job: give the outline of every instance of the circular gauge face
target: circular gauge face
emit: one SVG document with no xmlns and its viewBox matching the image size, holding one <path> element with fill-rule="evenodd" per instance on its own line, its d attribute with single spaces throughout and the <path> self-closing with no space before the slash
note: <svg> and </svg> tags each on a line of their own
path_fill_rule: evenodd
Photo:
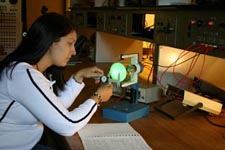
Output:
<svg viewBox="0 0 225 150">
<path fill-rule="evenodd" d="M 108 79 L 107 78 L 106 76 L 102 76 L 101 78 L 101 82 L 104 83 L 106 83 Z"/>
</svg>

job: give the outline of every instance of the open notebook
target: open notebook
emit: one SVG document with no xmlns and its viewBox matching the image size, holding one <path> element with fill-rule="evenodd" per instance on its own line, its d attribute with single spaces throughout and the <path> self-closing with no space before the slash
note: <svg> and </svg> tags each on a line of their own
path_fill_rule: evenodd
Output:
<svg viewBox="0 0 225 150">
<path fill-rule="evenodd" d="M 129 125 L 129 123 L 105 123 L 101 124 L 88 124 L 82 129 L 78 132 L 80 136 L 85 150 L 152 150 L 150 146 L 146 143 L 142 136 Z"/>
</svg>

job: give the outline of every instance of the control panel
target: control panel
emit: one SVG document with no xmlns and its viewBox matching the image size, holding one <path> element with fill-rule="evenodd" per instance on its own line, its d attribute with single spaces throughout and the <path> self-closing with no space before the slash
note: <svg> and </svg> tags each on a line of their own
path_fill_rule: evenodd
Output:
<svg viewBox="0 0 225 150">
<path fill-rule="evenodd" d="M 177 36 L 179 32 L 178 20 L 178 16 L 176 13 L 170 12 L 161 12 L 156 14 L 155 26 L 154 37 L 156 43 L 164 45 L 173 46 L 175 47 L 179 45 L 179 39 Z"/>
<path fill-rule="evenodd" d="M 73 22 L 76 27 L 88 27 L 86 26 L 87 22 L 87 11 L 76 11 L 72 13 L 71 14 L 71 18 Z"/>
<path fill-rule="evenodd" d="M 22 38 L 22 11 L 21 6 L 22 0 L 13 1 L 11 0 L 1 0 L 0 3 L 0 58 L 3 57 L 15 49 L 20 42 Z"/>
<path fill-rule="evenodd" d="M 225 44 L 225 22 L 224 15 L 223 17 L 224 12 L 217 11 L 211 12 L 213 11 L 209 11 L 205 12 L 192 12 L 187 15 L 184 14 L 183 16 L 184 28 L 183 26 L 184 32 L 184 47 L 187 47 L 192 44 L 198 44 L 204 46 L 209 46 L 214 48 L 215 49 L 209 51 L 208 54 L 219 57 L 225 58 L 225 52 L 224 48 Z"/>
<path fill-rule="evenodd" d="M 162 45 L 170 46 L 188 50 L 191 51 L 196 51 L 197 48 L 202 48 L 203 50 L 197 52 L 204 53 L 214 56 L 218 57 L 225 58 L 225 51 L 224 47 L 225 43 L 225 20 L 223 17 L 224 12 L 220 11 L 184 11 L 180 10 L 180 11 L 171 12 L 163 11 L 156 14 L 155 26 L 154 37 L 154 41 L 159 44 Z M 190 49 L 188 48 L 194 46 L 194 48 Z"/>
<path fill-rule="evenodd" d="M 71 14 L 72 20 L 75 26 L 78 27 L 87 27 L 92 28 L 96 29 L 95 28 L 100 31 L 105 31 L 105 13 L 103 13 L 96 11 L 73 11 Z"/>
<path fill-rule="evenodd" d="M 128 15 L 127 13 L 117 12 L 109 12 L 107 13 L 106 14 L 106 20 L 105 24 L 106 26 L 106 30 L 107 32 L 116 33 L 122 35 L 127 35 L 127 29 L 128 19 Z"/>
<path fill-rule="evenodd" d="M 94 27 L 98 31 L 108 32 L 114 34 L 125 36 L 136 39 L 141 40 L 153 42 L 159 45 L 163 45 L 193 51 L 193 50 L 188 48 L 191 46 L 203 46 L 203 51 L 199 53 L 204 53 L 207 51 L 206 55 L 211 55 L 217 57 L 225 58 L 225 27 L 224 10 L 218 10 L 212 9 L 208 10 L 204 9 L 196 10 L 198 9 L 191 10 L 188 8 L 183 9 L 179 8 L 172 8 L 168 9 L 158 8 L 151 11 L 150 9 L 138 11 L 135 9 L 133 10 L 129 9 L 96 9 L 90 11 L 96 11 L 96 13 L 92 13 L 88 10 L 81 11 L 77 10 L 72 12 L 75 14 L 74 20 L 78 27 Z M 150 18 L 154 18 L 152 22 L 149 27 L 146 27 L 146 17 L 148 14 Z M 210 46 L 210 50 L 207 49 Z M 204 46 L 207 47 L 205 50 Z"/>
</svg>

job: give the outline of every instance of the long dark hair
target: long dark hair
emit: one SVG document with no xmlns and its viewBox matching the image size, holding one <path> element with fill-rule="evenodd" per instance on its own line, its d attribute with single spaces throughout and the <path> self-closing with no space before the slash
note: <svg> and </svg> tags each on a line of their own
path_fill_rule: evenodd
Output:
<svg viewBox="0 0 225 150">
<path fill-rule="evenodd" d="M 67 18 L 63 16 L 56 13 L 46 13 L 39 17 L 32 25 L 27 33 L 27 34 L 22 40 L 18 47 L 11 53 L 4 58 L 0 63 L 0 79 L 1 81 L 3 71 L 5 67 L 10 68 L 10 67 L 14 68 L 19 62 L 24 62 L 28 63 L 32 65 L 37 64 L 37 63 L 43 56 L 48 50 L 52 43 L 60 40 L 60 38 L 66 35 L 75 30 L 74 26 L 71 21 Z M 58 88 L 62 90 L 63 90 L 65 82 L 64 75 L 64 67 L 50 66 L 45 72 L 47 78 L 51 73 L 53 81 L 54 80 L 56 80 L 56 84 L 54 84 L 54 91 L 57 95 L 57 90 Z M 13 69 L 10 73 L 10 77 L 8 78 L 11 78 L 12 73 Z M 12 62 L 16 62 L 17 63 L 12 63 Z M 8 72 L 9 69 L 6 71 Z"/>
</svg>

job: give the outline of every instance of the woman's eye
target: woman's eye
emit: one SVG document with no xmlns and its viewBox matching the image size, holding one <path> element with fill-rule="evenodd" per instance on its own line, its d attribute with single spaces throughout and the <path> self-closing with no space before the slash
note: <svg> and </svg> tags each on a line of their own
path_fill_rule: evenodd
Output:
<svg viewBox="0 0 225 150">
<path fill-rule="evenodd" d="M 70 45 L 71 45 L 74 43 L 72 42 L 67 43 Z"/>
</svg>

